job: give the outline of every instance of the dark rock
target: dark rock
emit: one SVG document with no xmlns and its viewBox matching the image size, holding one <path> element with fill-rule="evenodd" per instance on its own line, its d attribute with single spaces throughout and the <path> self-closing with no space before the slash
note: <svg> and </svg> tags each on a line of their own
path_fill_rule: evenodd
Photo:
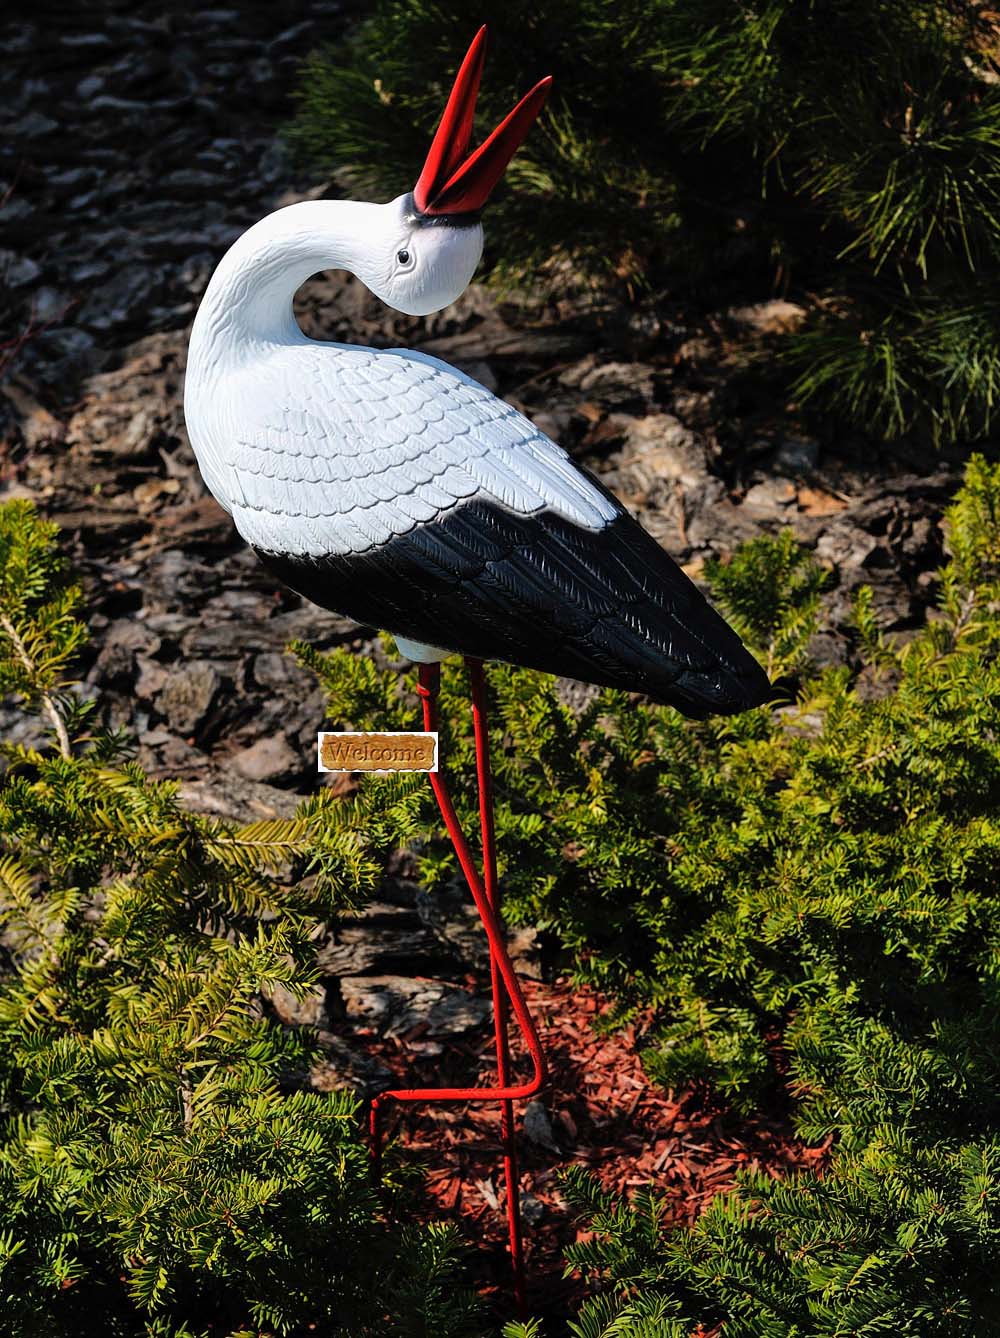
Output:
<svg viewBox="0 0 1000 1338">
<path fill-rule="evenodd" d="M 488 942 L 482 922 L 464 882 L 457 879 L 431 893 L 421 889 L 417 889 L 416 904 L 420 918 L 444 948 L 463 962 L 484 974 L 489 970 L 490 959 Z M 521 974 L 534 979 L 541 978 L 540 953 L 537 932 L 529 927 L 505 932 L 508 952 Z"/>
<path fill-rule="evenodd" d="M 110 280 L 95 290 L 78 311 L 78 320 L 85 326 L 98 333 L 104 333 L 123 326 L 140 326 L 143 314 L 162 279 L 161 272 L 151 270 L 145 265 L 134 264 L 120 267 Z"/>
<path fill-rule="evenodd" d="M 729 318 L 736 324 L 747 328 L 759 335 L 787 333 L 798 328 L 807 316 L 806 308 L 782 299 L 772 299 L 751 305 L 732 309 L 728 313 Z"/>
<path fill-rule="evenodd" d="M 5 128 L 5 133 L 13 140 L 29 142 L 44 138 L 59 130 L 59 122 L 37 111 L 31 111 Z"/>
<path fill-rule="evenodd" d="M 147 535 L 149 527 L 146 521 L 121 507 L 96 505 L 75 510 L 53 510 L 49 517 L 65 531 L 72 540 L 86 547 L 93 558 L 119 551 L 123 545 L 137 541 Z"/>
<path fill-rule="evenodd" d="M 296 1026 L 325 1027 L 329 1025 L 327 1010 L 325 988 L 316 985 L 301 999 L 280 984 L 274 986 L 267 995 L 267 999 L 278 1020 L 287 1025 Z"/>
<path fill-rule="evenodd" d="M 83 284 L 89 284 L 98 279 L 102 279 L 110 273 L 112 267 L 109 263 L 99 262 L 90 262 L 74 267 L 72 275 L 75 282 Z"/>
<path fill-rule="evenodd" d="M 42 266 L 28 257 L 19 255 L 12 251 L 0 249 L 0 284 L 12 290 L 19 288 L 36 280 L 42 272 Z"/>
<path fill-rule="evenodd" d="M 656 371 L 654 367 L 640 363 L 603 362 L 591 367 L 584 367 L 577 375 L 572 371 L 562 375 L 563 384 L 577 387 L 587 397 L 596 398 L 616 409 L 640 412 L 653 401 Z"/>
<path fill-rule="evenodd" d="M 350 1045 L 343 1037 L 321 1030 L 318 1038 L 323 1051 L 323 1058 L 314 1063 L 309 1076 L 310 1084 L 315 1091 L 328 1092 L 347 1089 L 364 1098 L 369 1098 L 394 1086 L 394 1080 L 391 1071 L 379 1062 Z"/>
<path fill-rule="evenodd" d="M 86 76 L 80 80 L 76 87 L 77 96 L 84 102 L 101 92 L 105 86 L 105 79 L 99 75 L 93 74 Z"/>
<path fill-rule="evenodd" d="M 539 1100 L 533 1100 L 525 1107 L 522 1119 L 522 1126 L 526 1137 L 532 1142 L 553 1152 L 559 1153 L 560 1150 L 555 1140 L 550 1119 L 544 1103 Z"/>
<path fill-rule="evenodd" d="M 346 977 L 339 982 L 348 1018 L 356 1024 L 374 1027 L 381 1035 L 401 1037 L 417 1026 L 422 1026 L 425 1034 L 433 1037 L 461 1035 L 482 1029 L 493 1014 L 490 999 L 472 994 L 457 986 L 441 981 L 385 975 L 378 976 Z"/>
<path fill-rule="evenodd" d="M 300 774 L 303 769 L 303 758 L 292 749 L 282 734 L 263 737 L 233 757 L 233 765 L 241 775 L 251 780 L 267 782 L 281 781 Z"/>
<path fill-rule="evenodd" d="M 910 523 L 908 532 L 902 544 L 903 551 L 911 557 L 917 558 L 932 552 L 936 555 L 940 548 L 941 527 L 928 517 L 917 517 Z"/>
<path fill-rule="evenodd" d="M 222 783 L 217 776 L 204 774 L 209 770 L 208 759 L 202 757 L 200 778 L 184 780 L 180 788 L 180 800 L 191 810 L 205 815 L 240 823 L 278 817 L 292 818 L 299 803 L 298 795 L 227 773 Z"/>
<path fill-rule="evenodd" d="M 311 22 L 305 21 L 291 26 L 280 33 L 268 43 L 269 50 L 278 51 L 294 45 L 311 31 L 313 26 Z"/>
<path fill-rule="evenodd" d="M 66 431 L 65 425 L 45 408 L 28 389 L 14 381 L 9 381 L 4 388 L 5 397 L 16 411 L 19 432 L 28 451 L 40 449 L 49 444 L 57 444 L 65 441 Z"/>
<path fill-rule="evenodd" d="M 36 343 L 46 351 L 50 360 L 47 373 L 41 378 L 49 384 L 59 385 L 65 377 L 75 380 L 93 370 L 99 361 L 99 355 L 95 355 L 95 338 L 85 331 L 70 327 L 54 327 L 44 331 Z"/>
<path fill-rule="evenodd" d="M 855 690 L 860 700 L 865 701 L 880 700 L 892 694 L 898 687 L 901 674 L 893 667 L 885 668 L 866 664 L 855 680 Z"/>
<path fill-rule="evenodd" d="M 34 319 L 38 322 L 46 322 L 59 319 L 68 311 L 70 300 L 66 293 L 51 286 L 46 285 L 35 290 L 33 298 Z"/>
<path fill-rule="evenodd" d="M 840 667 L 848 664 L 848 646 L 844 637 L 830 631 L 815 633 L 810 639 L 808 649 L 809 659 L 818 667 Z"/>
<path fill-rule="evenodd" d="M 135 675 L 131 684 L 136 698 L 141 701 L 152 701 L 164 687 L 169 676 L 169 670 L 162 664 L 137 655 L 133 666 Z"/>
<path fill-rule="evenodd" d="M 357 914 L 343 919 L 317 953 L 317 963 L 322 973 L 333 976 L 388 975 L 405 972 L 431 975 L 457 967 L 464 958 L 426 929 L 413 907 L 375 900 Z"/>
<path fill-rule="evenodd" d="M 569 412 L 548 412 L 544 410 L 531 411 L 529 416 L 539 430 L 551 440 L 561 444 L 568 431 L 570 419 Z"/>
<path fill-rule="evenodd" d="M 610 457 L 608 462 L 624 490 L 648 488 L 654 479 L 678 480 L 687 490 L 693 490 L 703 485 L 709 473 L 705 444 L 674 415 L 662 413 L 653 413 L 640 417 L 621 414 L 612 415 L 609 421 L 623 441 L 621 449 Z"/>
<path fill-rule="evenodd" d="M 47 184 L 50 189 L 55 189 L 60 192 L 72 192 L 85 185 L 92 185 L 100 181 L 100 174 L 95 167 L 75 166 L 47 176 Z"/>
<path fill-rule="evenodd" d="M 186 168 L 168 174 L 162 179 L 162 184 L 174 197 L 182 199 L 187 198 L 202 199 L 205 195 L 209 195 L 218 187 L 218 179 L 215 173 Z"/>
<path fill-rule="evenodd" d="M 474 361 L 454 364 L 460 370 L 487 389 L 494 393 L 498 392 L 499 384 L 495 372 L 489 363 L 483 359 Z"/>
<path fill-rule="evenodd" d="M 840 572 L 842 584 L 847 572 L 863 566 L 877 545 L 877 540 L 870 534 L 848 521 L 843 521 L 839 525 L 830 527 L 819 539 L 816 546 L 816 555 Z"/>
<path fill-rule="evenodd" d="M 783 439 L 775 456 L 774 466 L 778 472 L 794 475 L 810 474 L 817 466 L 820 456 L 819 442 L 808 438 L 788 436 Z"/>
<path fill-rule="evenodd" d="M 96 50 L 106 50 L 113 46 L 112 40 L 108 34 L 100 32 L 93 31 L 82 33 L 69 33 L 61 35 L 59 39 L 61 45 L 79 51 L 83 50 L 90 53 Z"/>
<path fill-rule="evenodd" d="M 286 694 L 290 689 L 301 690 L 315 690 L 316 681 L 313 675 L 299 666 L 290 654 L 276 651 L 267 651 L 255 656 L 252 663 L 252 676 L 255 683 L 262 688 Z"/>
<path fill-rule="evenodd" d="M 15 22 L 7 25 L 4 29 L 4 36 L 5 50 L 10 57 L 18 53 L 31 51 L 38 41 L 38 29 L 32 24 Z"/>
<path fill-rule="evenodd" d="M 333 975 L 339 976 L 385 972 L 417 971 L 422 974 L 441 965 L 442 954 L 435 938 L 417 930 L 413 932 L 394 932 L 363 927 L 348 926 L 337 930 L 336 941 L 322 950 L 321 963 Z"/>
<path fill-rule="evenodd" d="M 555 684 L 555 690 L 558 701 L 577 713 L 582 712 L 599 695 L 600 689 L 597 685 L 589 684 L 565 678 L 557 677 Z M 519 970 L 538 979 L 542 978 L 540 968 L 536 967 L 536 971 L 532 971 L 521 964 Z M 516 933 L 532 932 L 523 930 Z"/>
<path fill-rule="evenodd" d="M 204 720 L 211 707 L 219 687 L 219 675 L 211 664 L 205 661 L 197 661 L 172 669 L 165 685 L 156 698 L 157 709 L 168 721 L 172 729 L 182 735 L 193 734 Z"/>
<path fill-rule="evenodd" d="M 778 517 L 796 501 L 796 488 L 789 478 L 775 477 L 766 479 L 750 487 L 743 498 L 742 507 L 758 517 Z"/>
<path fill-rule="evenodd" d="M 146 657 L 155 655 L 160 646 L 160 640 L 153 630 L 139 620 L 123 619 L 112 623 L 105 633 L 102 647 L 89 674 L 89 681 L 108 686 L 124 686 L 131 689 L 135 682 L 137 656 L 141 651 Z"/>
</svg>

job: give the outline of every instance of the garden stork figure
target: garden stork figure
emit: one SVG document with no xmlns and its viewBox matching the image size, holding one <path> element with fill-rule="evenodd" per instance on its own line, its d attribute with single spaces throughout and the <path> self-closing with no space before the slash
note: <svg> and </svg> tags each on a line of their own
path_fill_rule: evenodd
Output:
<svg viewBox="0 0 1000 1338">
<path fill-rule="evenodd" d="M 535 1094 L 545 1075 L 541 1049 L 499 931 L 483 660 L 502 660 L 597 684 L 639 691 L 692 717 L 741 711 L 765 701 L 770 687 L 760 665 L 682 571 L 612 495 L 517 410 L 454 367 L 422 352 L 313 341 L 303 334 L 293 314 L 293 295 L 317 271 L 346 268 L 394 310 L 420 317 L 445 307 L 465 292 L 484 245 L 480 211 L 546 100 L 551 79 L 540 81 L 476 150 L 468 151 L 486 41 L 481 29 L 462 63 L 416 187 L 386 204 L 319 200 L 289 205 L 260 220 L 240 237 L 217 265 L 197 314 L 190 341 L 185 393 L 187 429 L 206 484 L 270 572 L 315 604 L 394 634 L 401 653 L 417 663 L 426 729 L 436 728 L 439 662 L 452 652 L 466 656 L 471 674 L 483 845 L 482 877 L 461 831 L 440 773 L 430 779 L 490 940 L 499 1080 L 497 1087 L 386 1092 L 372 1107 L 373 1133 L 381 1099 L 492 1099 L 502 1101 L 509 1223 L 517 1292 L 521 1292 L 520 1238 L 510 1101 Z M 529 1082 L 509 1081 L 503 984 L 524 1033 L 535 1069 Z"/>
</svg>

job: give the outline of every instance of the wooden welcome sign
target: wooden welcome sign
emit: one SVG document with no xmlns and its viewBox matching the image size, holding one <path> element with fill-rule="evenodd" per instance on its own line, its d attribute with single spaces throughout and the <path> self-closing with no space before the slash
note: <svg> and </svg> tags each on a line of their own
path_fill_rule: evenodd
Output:
<svg viewBox="0 0 1000 1338">
<path fill-rule="evenodd" d="M 323 732 L 318 735 L 318 767 L 321 772 L 394 772 L 405 771 L 436 772 L 438 768 L 438 735 L 437 731 L 417 732 L 388 731 L 384 732 Z"/>
</svg>

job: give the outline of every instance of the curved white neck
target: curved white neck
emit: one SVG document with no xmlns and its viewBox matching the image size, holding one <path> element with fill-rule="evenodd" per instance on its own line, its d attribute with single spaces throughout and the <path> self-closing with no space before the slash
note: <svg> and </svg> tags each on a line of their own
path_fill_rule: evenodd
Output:
<svg viewBox="0 0 1000 1338">
<path fill-rule="evenodd" d="M 360 202 L 323 200 L 298 203 L 270 214 L 247 230 L 222 258 L 210 281 L 194 321 L 189 350 L 189 373 L 202 374 L 252 358 L 266 346 L 307 342 L 294 317 L 292 304 L 295 292 L 310 275 L 326 269 L 346 269 L 355 273 L 364 260 L 366 235 L 370 234 L 378 206 Z"/>
</svg>

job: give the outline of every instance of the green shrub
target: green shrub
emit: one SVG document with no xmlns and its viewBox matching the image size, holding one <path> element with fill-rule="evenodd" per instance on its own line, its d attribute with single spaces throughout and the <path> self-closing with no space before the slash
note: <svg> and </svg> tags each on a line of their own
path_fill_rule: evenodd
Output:
<svg viewBox="0 0 1000 1338">
<path fill-rule="evenodd" d="M 749 1106 L 782 1084 L 795 1097 L 798 1131 L 809 1140 L 833 1135 L 838 1152 L 826 1180 L 800 1178 L 781 1188 L 753 1178 L 668 1251 L 669 1298 L 710 1297 L 729 1334 L 983 1333 L 1000 1320 L 986 1266 L 995 1251 L 1000 1069 L 1000 468 L 976 456 L 946 520 L 950 560 L 940 574 L 940 597 L 925 626 L 904 645 L 880 634 L 865 590 L 856 601 L 858 670 L 811 671 L 804 652 L 815 623 L 822 573 L 784 537 L 755 539 L 714 575 L 720 601 L 768 663 L 800 676 L 794 701 L 698 725 L 619 693 L 603 691 L 579 715 L 562 703 L 549 677 L 491 665 L 501 872 L 507 918 L 550 928 L 574 957 L 578 977 L 614 995 L 620 1020 L 643 1014 L 646 1069 L 666 1085 L 707 1077 L 737 1105 Z M 413 707 L 398 697 L 395 674 L 335 655 L 311 658 L 330 690 L 334 710 L 357 725 L 412 721 Z M 471 830 L 474 777 L 464 679 L 457 666 L 444 666 L 448 766 Z M 452 866 L 443 843 L 421 855 L 431 885 Z M 753 1314 L 773 1282 L 775 1299 L 768 1323 Z M 423 824 L 436 821 L 423 799 Z"/>
<path fill-rule="evenodd" d="M 628 287 L 752 297 L 773 289 L 807 296 L 817 319 L 786 342 L 793 396 L 890 438 L 917 428 L 936 439 L 975 439 L 989 431 L 995 409 L 1000 324 L 988 276 L 1000 260 L 1000 92 L 996 84 L 997 19 L 974 0 L 768 0 L 753 6 L 721 0 L 634 0 L 611 7 L 599 0 L 564 0 L 542 7 L 515 0 L 490 15 L 492 40 L 479 124 L 491 128 L 533 80 L 549 72 L 556 77 L 550 105 L 511 165 L 507 189 L 488 210 L 487 257 L 502 280 L 619 279 Z M 315 54 L 302 72 L 299 113 L 287 133 L 304 160 L 330 171 L 354 194 L 389 199 L 412 186 L 476 19 L 459 0 L 378 0 L 343 46 Z"/>
<path fill-rule="evenodd" d="M 180 807 L 175 784 L 149 781 L 126 757 L 122 738 L 77 732 L 86 712 L 72 692 L 67 662 L 83 637 L 79 591 L 67 585 L 51 527 L 24 502 L 0 506 L 0 683 L 40 710 L 55 734 L 57 748 L 0 745 L 6 761 L 0 800 L 0 1332 L 13 1335 L 181 1335 L 291 1333 L 435 1335 L 477 1332 L 469 1295 L 455 1283 L 453 1233 L 390 1228 L 374 1190 L 351 1095 L 319 1095 L 294 1087 L 311 1060 L 315 1042 L 268 1019 L 261 1001 L 277 985 L 299 996 L 312 985 L 316 928 L 373 887 L 384 854 L 374 824 L 366 833 L 362 814 L 321 794 L 303 804 L 296 818 L 239 826 L 194 815 Z M 382 793 L 396 827 L 403 822 Z"/>
<path fill-rule="evenodd" d="M 579 1338 L 682 1338 L 722 1328 L 725 1338 L 819 1338 L 883 1334 L 911 1338 L 957 1338 L 995 1333 L 1000 1322 L 1000 1297 L 995 1280 L 1000 1237 L 1000 1140 L 920 1148 L 888 1128 L 861 1154 L 839 1154 L 824 1178 L 798 1175 L 783 1183 L 762 1174 L 743 1173 L 734 1192 L 716 1197 L 693 1228 L 662 1233 L 663 1206 L 652 1193 L 640 1194 L 629 1207 L 604 1194 L 578 1167 L 564 1179 L 565 1193 L 596 1234 L 569 1249 L 569 1264 L 598 1279 L 601 1290 L 586 1303 L 568 1331 Z"/>
</svg>

